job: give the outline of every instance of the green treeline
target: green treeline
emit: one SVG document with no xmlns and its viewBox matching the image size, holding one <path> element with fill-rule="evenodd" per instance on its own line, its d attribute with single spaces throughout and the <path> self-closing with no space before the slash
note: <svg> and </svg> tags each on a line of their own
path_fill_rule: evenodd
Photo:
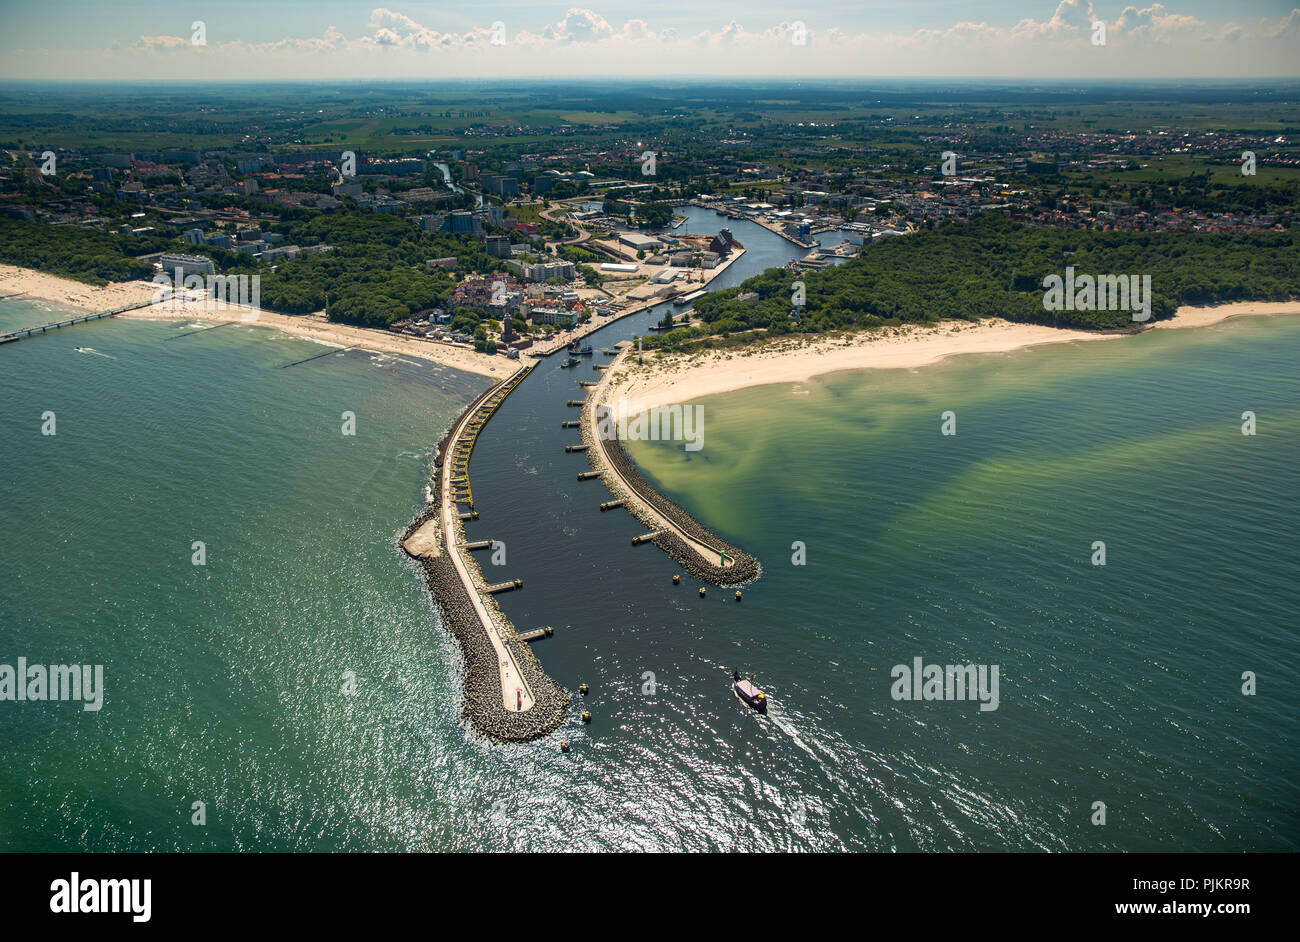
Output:
<svg viewBox="0 0 1300 942">
<path fill-rule="evenodd" d="M 1020 225 L 995 214 L 981 214 L 963 222 L 945 222 L 933 229 L 887 239 L 866 247 L 862 255 L 830 270 L 796 275 L 772 268 L 737 287 L 702 296 L 693 306 L 707 326 L 677 330 L 645 340 L 649 346 L 674 347 L 702 338 L 759 329 L 779 334 L 938 321 L 947 318 L 977 319 L 998 316 L 1014 321 L 1087 329 L 1118 329 L 1134 327 L 1130 311 L 1045 311 L 1043 278 L 1073 266 L 1077 275 L 1151 275 L 1151 319 L 1170 318 L 1178 306 L 1246 300 L 1284 300 L 1300 296 L 1300 254 L 1292 231 L 1231 234 L 1178 232 L 1134 233 L 1040 228 Z M 792 316 L 793 283 L 799 279 L 806 285 L 806 301 L 797 323 Z M 758 293 L 758 300 L 739 300 L 744 293 Z"/>
<path fill-rule="evenodd" d="M 0 217 L 0 261 L 68 277 L 91 284 L 152 278 L 154 266 L 132 256 L 165 250 L 195 252 L 212 257 L 221 272 L 261 275 L 260 302 L 265 309 L 291 314 L 305 314 L 325 309 L 327 294 L 331 320 L 381 328 L 421 310 L 444 305 L 454 286 L 454 274 L 426 266 L 428 258 L 457 257 L 456 274 L 500 270 L 501 261 L 487 255 L 482 239 L 419 230 L 411 220 L 387 215 L 353 212 L 328 214 L 290 224 L 284 243 L 306 247 L 327 244 L 330 251 L 304 254 L 278 263 L 273 273 L 268 265 L 248 256 L 211 247 L 199 248 L 183 245 L 175 236 L 157 232 L 134 237 Z"/>
<path fill-rule="evenodd" d="M 132 257 L 167 248 L 173 241 L 171 237 L 159 234 L 124 236 L 70 226 L 56 226 L 5 217 L 0 219 L 0 262 L 38 270 L 95 285 L 102 285 L 112 281 L 124 281 L 152 278 L 153 265 Z"/>
<path fill-rule="evenodd" d="M 500 268 L 500 261 L 488 255 L 481 240 L 451 234 L 422 232 L 408 218 L 366 213 L 334 213 L 292 225 L 284 242 L 306 247 L 322 244 L 331 246 L 331 251 L 305 254 L 278 264 L 276 272 L 262 275 L 260 304 L 269 310 L 297 314 L 323 310 L 328 293 L 330 320 L 381 328 L 421 310 L 444 305 L 455 283 L 451 273 L 427 268 L 427 259 L 452 256 L 457 257 L 457 273 L 491 271 Z"/>
</svg>

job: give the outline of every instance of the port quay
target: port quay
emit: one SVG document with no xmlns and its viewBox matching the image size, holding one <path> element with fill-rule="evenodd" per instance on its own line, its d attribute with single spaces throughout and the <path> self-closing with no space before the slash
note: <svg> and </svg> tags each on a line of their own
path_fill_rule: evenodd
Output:
<svg viewBox="0 0 1300 942">
<path fill-rule="evenodd" d="M 528 643 L 549 636 L 549 627 L 519 632 L 495 601 L 495 595 L 524 588 L 520 579 L 489 584 L 472 553 L 493 549 L 495 540 L 466 541 L 464 522 L 479 519 L 469 475 L 469 463 L 477 438 L 502 403 L 545 358 L 534 359 L 478 396 L 453 424 L 436 451 L 434 501 L 404 532 L 401 547 L 423 567 L 428 587 L 442 611 L 445 627 L 459 642 L 465 661 L 463 715 L 479 733 L 498 741 L 524 741 L 547 735 L 567 721 L 571 699 L 544 671 Z M 592 381 L 578 381 L 579 388 L 588 395 L 567 402 L 582 411 L 580 420 L 562 424 L 580 429 L 581 444 L 565 444 L 565 451 L 585 453 L 591 470 L 578 473 L 579 480 L 602 479 L 614 499 L 601 504 L 602 511 L 622 507 L 651 530 L 632 542 L 655 544 L 701 582 L 722 586 L 739 586 L 760 576 L 757 560 L 708 531 L 693 517 L 644 481 L 618 440 L 604 440 L 595 433 L 595 415 L 600 393 L 630 353 L 626 349 Z"/>
</svg>

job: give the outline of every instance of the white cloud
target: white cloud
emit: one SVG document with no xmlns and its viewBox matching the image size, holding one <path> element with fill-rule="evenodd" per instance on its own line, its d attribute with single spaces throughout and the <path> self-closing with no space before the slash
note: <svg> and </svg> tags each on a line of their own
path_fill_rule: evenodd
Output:
<svg viewBox="0 0 1300 942">
<path fill-rule="evenodd" d="M 1135 39 L 1145 39 L 1154 42 L 1169 42 L 1181 39 L 1192 39 L 1217 38 L 1217 34 L 1204 22 L 1192 16 L 1169 13 L 1162 4 L 1156 3 L 1149 7 L 1141 10 L 1131 6 L 1125 8 L 1115 26 L 1116 33 Z"/>
<path fill-rule="evenodd" d="M 1293 8 L 1287 17 L 1270 32 L 1271 36 L 1278 39 L 1291 40 L 1300 38 L 1300 8 Z"/>
<path fill-rule="evenodd" d="M 811 11 L 803 21 L 808 43 L 792 44 L 794 22 L 758 23 L 720 17 L 715 27 L 686 34 L 666 22 L 636 18 L 614 23 L 592 8 L 572 7 L 552 23 L 508 34 L 505 45 L 493 45 L 491 25 L 444 33 L 407 14 L 383 7 L 372 9 L 366 29 L 350 37 L 333 27 L 314 37 L 287 37 L 266 43 L 214 42 L 195 48 L 187 36 L 142 36 L 127 47 L 108 48 L 75 57 L 82 77 L 227 78 L 233 73 L 252 78 L 448 78 L 544 75 L 641 76 L 683 74 L 798 76 L 978 76 L 1050 78 L 1297 75 L 1296 39 L 1300 37 L 1300 8 L 1279 19 L 1211 24 L 1156 3 L 1127 6 L 1108 27 L 1108 46 L 1099 48 L 1090 42 L 1093 21 L 1099 18 L 1090 0 L 1059 0 L 1048 19 L 1025 18 L 1006 26 L 960 20 L 947 27 L 886 34 L 858 32 L 816 21 Z M 58 59 L 57 77 L 67 77 L 69 54 L 48 50 L 20 50 L 0 66 L 0 74 L 27 77 L 51 74 L 51 60 Z M 1205 55 L 1206 42 L 1215 44 L 1214 55 Z"/>
</svg>

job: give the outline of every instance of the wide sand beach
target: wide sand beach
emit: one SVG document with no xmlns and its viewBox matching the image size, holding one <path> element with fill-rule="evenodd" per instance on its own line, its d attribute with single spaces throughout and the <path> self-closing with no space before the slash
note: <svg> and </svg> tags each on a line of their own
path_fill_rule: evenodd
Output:
<svg viewBox="0 0 1300 942">
<path fill-rule="evenodd" d="M 908 326 L 813 337 L 790 336 L 746 347 L 693 354 L 646 355 L 643 366 L 636 363 L 633 353 L 622 356 L 600 398 L 607 403 L 623 397 L 628 415 L 656 406 L 690 402 L 703 397 L 760 385 L 804 382 L 815 376 L 849 369 L 913 369 L 937 363 L 955 354 L 1002 353 L 1043 344 L 1127 339 L 1132 334 L 1095 332 L 1016 323 L 996 318 L 975 322 L 953 320 L 927 326 Z M 1211 326 L 1238 316 L 1300 314 L 1300 301 L 1284 302 L 1243 302 L 1212 306 L 1179 308 L 1174 318 L 1154 324 L 1151 329 L 1175 329 Z"/>
<path fill-rule="evenodd" d="M 196 296 L 182 301 L 171 301 L 134 310 L 118 316 L 131 319 L 241 321 L 278 330 L 323 344 L 417 357 L 465 371 L 486 376 L 502 376 L 514 371 L 515 364 L 502 357 L 478 353 L 468 347 L 418 339 L 413 337 L 330 322 L 321 315 L 290 316 L 258 309 L 217 303 L 210 299 Z M 148 301 L 155 297 L 159 286 L 145 281 L 114 283 L 98 287 L 40 272 L 8 265 L 0 265 L 0 296 L 18 295 L 22 297 L 45 300 L 81 311 L 100 311 Z"/>
</svg>

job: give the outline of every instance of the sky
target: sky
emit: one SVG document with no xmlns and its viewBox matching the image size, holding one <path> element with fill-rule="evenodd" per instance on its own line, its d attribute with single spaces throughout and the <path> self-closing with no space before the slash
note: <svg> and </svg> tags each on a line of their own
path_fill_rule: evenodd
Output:
<svg viewBox="0 0 1300 942">
<path fill-rule="evenodd" d="M 477 79 L 561 76 L 649 78 L 702 76 L 825 77 L 886 76 L 1052 79 L 1197 78 L 1259 79 L 1300 76 L 1300 8 L 1295 0 L 1176 0 L 1145 5 L 1087 0 L 821 0 L 814 4 L 760 0 L 580 0 L 574 5 L 536 0 L 439 0 L 417 3 L 334 0 L 115 0 L 42 1 L 0 0 L 0 79 L 83 80 Z"/>
</svg>

